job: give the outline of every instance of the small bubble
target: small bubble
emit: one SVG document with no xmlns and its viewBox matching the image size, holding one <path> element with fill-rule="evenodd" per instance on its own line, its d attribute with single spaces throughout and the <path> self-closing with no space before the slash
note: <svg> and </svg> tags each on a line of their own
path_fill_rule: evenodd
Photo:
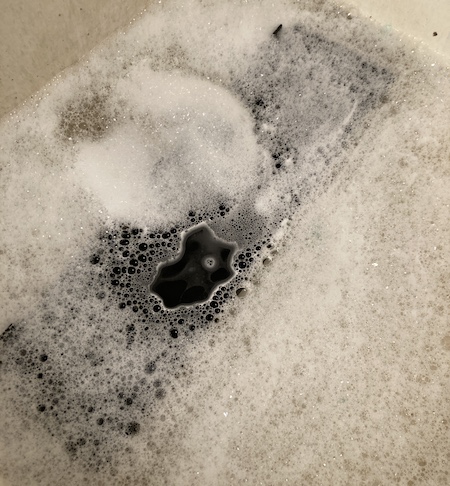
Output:
<svg viewBox="0 0 450 486">
<path fill-rule="evenodd" d="M 202 263 L 203 267 L 207 270 L 211 270 L 215 268 L 217 265 L 217 261 L 214 257 L 214 256 L 209 255 L 205 257 L 204 257 L 202 261 Z"/>
<path fill-rule="evenodd" d="M 163 399 L 165 397 L 166 393 L 164 389 L 159 387 L 155 394 L 155 397 L 158 399 Z"/>
<path fill-rule="evenodd" d="M 140 424 L 137 422 L 131 422 L 127 424 L 126 431 L 126 435 L 133 436 L 138 434 L 140 430 Z"/>
<path fill-rule="evenodd" d="M 242 298 L 243 296 L 244 298 L 247 292 L 247 289 L 243 288 L 239 288 L 238 290 L 237 288 L 236 295 Z"/>
<path fill-rule="evenodd" d="M 152 361 L 145 366 L 145 370 L 144 370 L 147 374 L 151 374 L 155 372 L 156 370 L 156 363 Z"/>
</svg>

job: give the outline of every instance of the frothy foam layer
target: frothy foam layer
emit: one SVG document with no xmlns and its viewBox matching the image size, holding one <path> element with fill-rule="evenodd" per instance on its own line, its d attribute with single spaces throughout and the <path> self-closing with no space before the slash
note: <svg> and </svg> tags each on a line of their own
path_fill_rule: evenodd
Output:
<svg viewBox="0 0 450 486">
<path fill-rule="evenodd" d="M 260 3 L 256 6 L 190 2 L 184 7 L 170 3 L 155 7 L 127 33 L 116 36 L 42 94 L 42 101 L 4 121 L 2 128 L 3 250 L 5 318 L 1 341 L 1 472 L 10 484 L 231 484 L 240 482 L 322 484 L 407 481 L 446 484 L 447 418 L 448 330 L 445 276 L 448 202 L 447 75 L 434 61 L 413 58 L 396 39 L 329 6 Z M 193 227 L 207 227 L 235 250 L 227 278 L 206 298 L 189 305 L 167 306 L 151 288 L 163 264 L 179 259 L 184 237 Z"/>
<path fill-rule="evenodd" d="M 84 183 L 100 198 L 111 217 L 118 219 L 137 219 L 165 224 L 169 221 L 178 220 L 192 208 L 208 206 L 212 200 L 220 197 L 232 200 L 249 189 L 253 185 L 259 171 L 263 171 L 264 156 L 258 150 L 251 117 L 242 104 L 226 90 L 210 82 L 173 72 L 154 72 L 144 65 L 128 70 L 126 79 L 120 79 L 115 90 L 109 93 L 108 103 L 112 106 L 119 105 L 122 100 L 131 116 L 125 121 L 116 121 L 114 131 L 99 142 L 82 143 L 77 156 L 77 169 L 82 175 Z"/>
</svg>

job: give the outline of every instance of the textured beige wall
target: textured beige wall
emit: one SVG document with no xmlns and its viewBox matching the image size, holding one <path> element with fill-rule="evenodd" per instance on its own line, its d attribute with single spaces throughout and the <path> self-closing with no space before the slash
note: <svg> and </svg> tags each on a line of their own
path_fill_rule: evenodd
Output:
<svg viewBox="0 0 450 486">
<path fill-rule="evenodd" d="M 148 4 L 150 0 L 0 0 L 0 118 L 40 88 L 56 74 L 65 68 L 73 64 L 103 39 L 119 28 L 123 27 Z"/>
</svg>

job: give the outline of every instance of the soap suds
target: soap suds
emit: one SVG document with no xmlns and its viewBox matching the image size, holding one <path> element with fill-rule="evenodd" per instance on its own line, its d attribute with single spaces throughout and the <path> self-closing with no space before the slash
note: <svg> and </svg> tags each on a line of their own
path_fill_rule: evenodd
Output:
<svg viewBox="0 0 450 486">
<path fill-rule="evenodd" d="M 448 72 L 425 54 L 410 55 L 411 48 L 363 19 L 348 16 L 331 5 L 259 2 L 254 5 L 194 1 L 153 6 L 128 32 L 116 35 L 40 94 L 40 100 L 4 120 L 1 127 L 2 241 L 2 334 L 0 340 L 1 470 L 7 484 L 210 484 L 261 483 L 344 484 L 355 483 L 448 484 L 448 420 L 447 243 L 449 127 Z M 206 227 L 233 248 L 230 275 L 205 299 L 168 307 L 151 288 L 160 267 L 179 258 L 184 236 L 197 227 Z"/>
</svg>

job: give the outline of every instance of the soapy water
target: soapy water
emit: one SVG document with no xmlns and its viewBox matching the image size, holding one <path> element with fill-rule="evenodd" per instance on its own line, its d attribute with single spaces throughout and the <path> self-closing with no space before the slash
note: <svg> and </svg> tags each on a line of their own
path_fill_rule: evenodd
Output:
<svg viewBox="0 0 450 486">
<path fill-rule="evenodd" d="M 167 308 L 172 308 L 182 305 L 187 305 L 205 301 L 209 299 L 216 288 L 231 278 L 234 273 L 229 262 L 235 250 L 234 245 L 217 239 L 214 234 L 205 224 L 200 227 L 193 228 L 185 235 L 181 243 L 182 248 L 179 257 L 175 260 L 161 265 L 150 289 L 160 297 Z"/>
<path fill-rule="evenodd" d="M 360 145 L 387 116 L 400 87 L 407 87 L 408 69 L 420 69 L 393 38 L 383 36 L 363 20 L 347 18 L 330 5 L 315 7 L 284 3 L 273 22 L 274 7 L 265 2 L 257 6 L 235 5 L 241 20 L 219 3 L 191 2 L 185 10 L 172 4 L 154 8 L 126 33 L 117 35 L 43 93 L 41 101 L 4 121 L 2 162 L 5 193 L 5 267 L 7 272 L 4 332 L 0 338 L 4 443 L 12 449 L 9 465 L 2 461 L 1 472 L 14 484 L 60 483 L 75 484 L 172 484 L 181 437 L 200 392 L 196 386 L 199 374 L 212 372 L 198 367 L 194 356 L 211 353 L 208 344 L 213 337 L 233 334 L 239 326 L 232 319 L 241 304 L 235 298 L 258 277 L 263 263 L 279 249 L 292 218 L 332 185 Z M 32 437 L 39 437 L 48 462 L 41 458 Z M 28 461 L 26 469 L 17 466 L 21 460 Z M 197 18 L 194 26 L 185 15 Z"/>
</svg>

